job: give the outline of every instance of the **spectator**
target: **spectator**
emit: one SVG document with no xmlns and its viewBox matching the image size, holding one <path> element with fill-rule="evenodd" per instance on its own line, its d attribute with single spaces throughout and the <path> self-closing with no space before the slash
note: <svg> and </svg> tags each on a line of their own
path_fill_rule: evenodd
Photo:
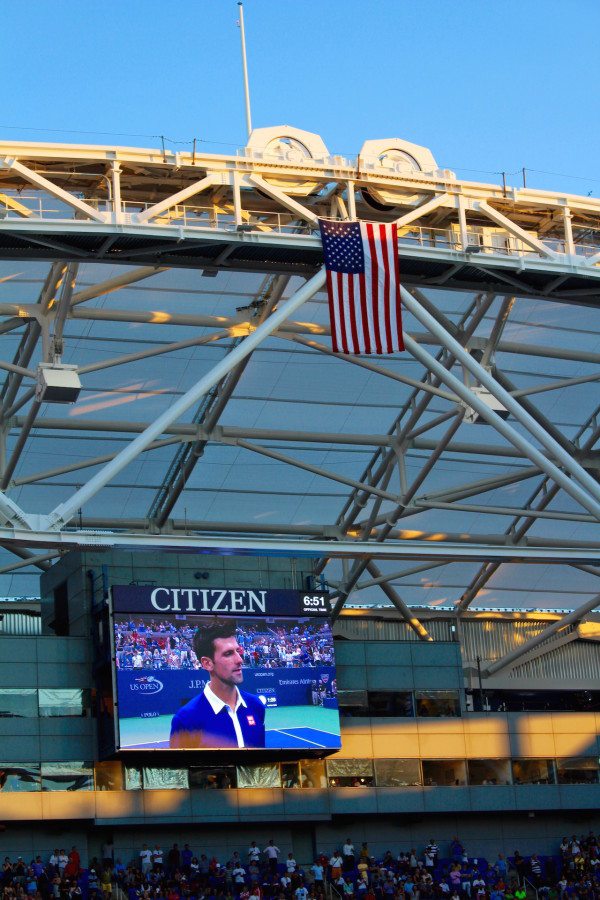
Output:
<svg viewBox="0 0 600 900">
<path fill-rule="evenodd" d="M 462 862 L 464 854 L 464 849 L 462 845 L 455 835 L 450 845 L 450 856 L 454 862 Z"/>
<path fill-rule="evenodd" d="M 69 860 L 65 851 L 62 847 L 59 852 L 58 861 L 58 866 L 60 875 L 62 876 L 67 865 Z"/>
<path fill-rule="evenodd" d="M 350 837 L 348 837 L 342 849 L 343 861 L 343 872 L 350 872 L 354 870 L 355 854 L 355 849 Z"/>
<path fill-rule="evenodd" d="M 181 862 L 181 854 L 177 843 L 174 843 L 171 849 L 168 854 L 167 860 L 169 872 L 172 878 L 176 871 L 180 868 Z"/>
<path fill-rule="evenodd" d="M 276 873 L 277 869 L 278 858 L 281 851 L 278 847 L 274 845 L 274 840 L 270 839 L 268 844 L 264 851 L 262 851 L 266 854 L 269 864 L 272 873 Z"/>
<path fill-rule="evenodd" d="M 147 875 L 150 871 L 152 867 L 152 851 L 148 848 L 147 844 L 144 844 L 142 849 L 139 853 L 140 864 L 141 870 L 143 875 Z"/>
<path fill-rule="evenodd" d="M 337 883 L 342 874 L 343 860 L 339 850 L 335 850 L 329 861 L 330 869 L 330 875 L 332 882 Z"/>
<path fill-rule="evenodd" d="M 322 888 L 324 883 L 324 867 L 321 861 L 317 859 L 311 868 L 313 874 L 315 887 L 318 888 Z"/>
<path fill-rule="evenodd" d="M 163 864 L 164 858 L 163 851 L 159 844 L 155 844 L 155 847 L 152 851 L 151 856 L 153 868 L 154 872 L 158 872 L 162 871 Z"/>
<path fill-rule="evenodd" d="M 536 887 L 539 887 L 541 883 L 542 873 L 542 868 L 541 863 L 538 856 L 535 853 L 531 856 L 529 865 L 530 865 L 531 880 Z"/>
<path fill-rule="evenodd" d="M 65 878 L 73 879 L 77 879 L 80 873 L 81 868 L 80 861 L 80 856 L 75 846 L 73 846 L 69 854 L 67 864 L 64 869 L 64 874 Z"/>
</svg>

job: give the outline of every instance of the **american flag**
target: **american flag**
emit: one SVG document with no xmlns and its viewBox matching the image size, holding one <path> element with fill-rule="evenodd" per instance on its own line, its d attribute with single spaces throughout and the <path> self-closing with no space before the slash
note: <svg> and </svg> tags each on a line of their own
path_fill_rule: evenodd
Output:
<svg viewBox="0 0 600 900">
<path fill-rule="evenodd" d="M 385 354 L 404 350 L 401 317 L 397 233 L 397 225 L 361 222 L 340 222 L 319 220 L 326 271 L 331 325 L 332 345 L 334 352 L 357 354 Z"/>
</svg>

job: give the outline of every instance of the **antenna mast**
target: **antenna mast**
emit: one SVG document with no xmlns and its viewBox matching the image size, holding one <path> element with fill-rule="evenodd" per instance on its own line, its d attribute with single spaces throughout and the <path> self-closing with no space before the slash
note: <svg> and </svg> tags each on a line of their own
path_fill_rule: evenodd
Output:
<svg viewBox="0 0 600 900">
<path fill-rule="evenodd" d="M 244 19 L 243 2 L 239 0 L 238 4 L 239 10 L 239 24 L 241 39 L 242 60 L 245 102 L 246 120 L 248 137 L 251 135 L 252 128 L 250 102 L 249 85 L 247 63 L 245 35 Z"/>
</svg>

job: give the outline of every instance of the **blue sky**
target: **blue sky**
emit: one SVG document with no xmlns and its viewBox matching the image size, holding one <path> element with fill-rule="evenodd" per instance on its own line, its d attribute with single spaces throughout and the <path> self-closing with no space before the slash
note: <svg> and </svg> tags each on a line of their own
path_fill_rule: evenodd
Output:
<svg viewBox="0 0 600 900">
<path fill-rule="evenodd" d="M 366 138 L 398 136 L 430 147 L 439 164 L 473 180 L 499 181 L 498 172 L 507 171 L 509 183 L 521 184 L 521 167 L 527 167 L 530 185 L 600 197 L 598 100 L 600 0 L 339 0 L 245 0 L 245 10 L 254 125 L 286 123 L 320 133 L 331 152 L 354 155 Z M 0 66 L 3 87 L 0 138 L 157 145 L 147 134 L 179 140 L 203 139 L 208 150 L 229 152 L 246 142 L 236 0 L 192 0 L 176 3 L 145 0 L 0 0 L 3 36 Z"/>
</svg>

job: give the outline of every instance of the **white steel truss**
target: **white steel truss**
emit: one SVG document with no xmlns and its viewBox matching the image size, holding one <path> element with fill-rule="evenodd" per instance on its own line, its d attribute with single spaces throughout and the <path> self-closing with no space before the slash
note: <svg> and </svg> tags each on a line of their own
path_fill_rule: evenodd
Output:
<svg viewBox="0 0 600 900">
<path fill-rule="evenodd" d="M 0 544 L 24 560 L 0 566 L 0 575 L 48 565 L 55 556 L 40 551 L 94 546 L 309 554 L 335 587 L 336 614 L 355 591 L 381 591 L 425 641 L 429 636 L 405 597 L 403 575 L 462 565 L 463 586 L 454 599 L 459 615 L 514 563 L 539 567 L 576 566 L 591 579 L 600 571 L 600 540 L 591 529 L 600 517 L 597 403 L 569 404 L 568 396 L 586 400 L 598 379 L 599 354 L 592 341 L 568 340 L 569 310 L 588 310 L 592 322 L 600 290 L 600 203 L 593 198 L 460 181 L 449 174 L 381 172 L 342 158 L 273 161 L 248 150 L 235 156 L 195 155 L 150 150 L 0 142 L 0 261 L 19 260 L 19 268 L 47 261 L 47 276 L 0 275 L 0 367 L 4 374 L 0 412 Z M 383 360 L 332 353 L 325 307 L 317 217 L 395 220 L 399 228 L 407 354 Z M 90 402 L 59 408 L 34 397 L 39 362 L 63 361 L 74 364 Z M 193 362 L 178 391 L 159 379 L 155 390 L 138 388 L 161 363 L 187 353 Z M 316 496 L 324 511 L 311 518 L 282 509 L 242 511 L 254 496 L 304 507 Z M 118 416 L 125 391 L 153 400 L 153 415 Z M 179 301 L 177 272 L 198 273 L 193 302 Z M 232 487 L 212 481 L 213 458 L 227 470 Z M 280 377 L 294 385 L 294 397 L 272 396 Z M 567 326 L 563 334 L 543 321 L 546 308 Z M 557 536 L 552 527 L 567 524 L 586 537 Z M 480 394 L 483 387 L 507 415 L 500 416 Z M 467 408 L 488 424 L 466 425 Z M 212 390 L 214 395 L 202 414 L 189 418 Z M 238 293 L 224 285 L 233 274 L 241 278 Z M 198 500 L 214 496 L 215 517 Z M 258 465 L 276 478 L 252 479 Z M 233 517 L 227 493 L 241 500 Z M 344 423 L 334 422 L 336 407 L 346 410 Z M 309 378 L 313 367 L 323 367 L 323 379 Z M 107 499 L 129 493 L 128 505 Z M 398 559 L 421 562 L 398 570 Z M 264 418 L 252 406 L 276 409 Z M 378 209 L 373 196 L 393 198 Z M 137 490 L 147 505 L 131 500 Z M 63 458 L 60 448 L 77 446 Z M 346 381 L 357 389 L 346 396 Z"/>
</svg>

